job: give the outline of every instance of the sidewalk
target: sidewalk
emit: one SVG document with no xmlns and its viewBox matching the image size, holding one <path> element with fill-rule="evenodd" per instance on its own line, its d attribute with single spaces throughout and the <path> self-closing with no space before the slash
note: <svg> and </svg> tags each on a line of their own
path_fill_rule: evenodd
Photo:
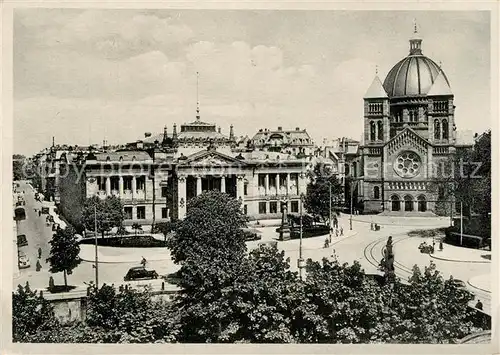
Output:
<svg viewBox="0 0 500 355">
<path fill-rule="evenodd" d="M 471 263 L 491 263 L 491 252 L 489 251 L 467 248 L 455 246 L 447 244 L 443 244 L 443 251 L 439 251 L 439 247 L 438 243 L 435 244 L 436 250 L 434 254 L 430 254 L 430 257 L 436 259 L 446 261 L 458 262 Z"/>
<path fill-rule="evenodd" d="M 126 248 L 110 247 L 98 246 L 98 255 L 99 263 L 138 263 L 143 257 L 148 261 L 171 261 L 171 256 L 168 248 Z M 94 262 L 95 258 L 95 245 L 82 244 L 80 247 L 80 258 L 85 261 Z"/>
<path fill-rule="evenodd" d="M 491 293 L 491 275 L 489 274 L 485 274 L 483 275 L 475 276 L 468 280 L 468 284 L 472 287 L 488 293 Z"/>
</svg>

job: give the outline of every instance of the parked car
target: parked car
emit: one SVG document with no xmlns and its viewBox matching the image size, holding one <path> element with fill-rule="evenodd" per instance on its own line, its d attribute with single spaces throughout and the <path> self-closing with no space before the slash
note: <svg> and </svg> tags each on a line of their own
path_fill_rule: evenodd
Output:
<svg viewBox="0 0 500 355">
<path fill-rule="evenodd" d="M 155 270 L 148 269 L 141 266 L 140 267 L 136 267 L 130 268 L 125 277 L 124 276 L 124 281 L 142 280 L 149 279 L 157 279 L 159 275 L 158 274 Z"/>
<path fill-rule="evenodd" d="M 18 255 L 18 265 L 20 269 L 29 268 L 30 266 L 30 261 L 27 255 L 23 252 L 19 252 Z"/>
<path fill-rule="evenodd" d="M 245 237 L 245 241 L 250 241 L 261 240 L 262 238 L 260 234 L 250 229 L 243 229 L 243 232 Z"/>
<path fill-rule="evenodd" d="M 452 281 L 457 287 L 462 288 L 466 288 L 466 286 L 465 282 L 459 279 L 453 279 Z"/>
<path fill-rule="evenodd" d="M 22 234 L 17 236 L 17 245 L 18 247 L 27 246 L 28 244 L 27 238 L 26 235 Z"/>
</svg>

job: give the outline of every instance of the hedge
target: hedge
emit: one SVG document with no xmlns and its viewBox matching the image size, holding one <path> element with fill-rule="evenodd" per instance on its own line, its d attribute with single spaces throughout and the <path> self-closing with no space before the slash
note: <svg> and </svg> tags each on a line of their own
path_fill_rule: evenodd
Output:
<svg viewBox="0 0 500 355">
<path fill-rule="evenodd" d="M 149 235 L 129 235 L 127 236 L 119 237 L 115 237 L 97 238 L 97 244 L 100 246 L 118 247 L 129 248 L 141 248 L 162 247 L 166 247 L 166 243 L 162 240 L 158 240 Z M 80 242 L 82 244 L 95 244 L 95 239 L 85 239 Z"/>
</svg>

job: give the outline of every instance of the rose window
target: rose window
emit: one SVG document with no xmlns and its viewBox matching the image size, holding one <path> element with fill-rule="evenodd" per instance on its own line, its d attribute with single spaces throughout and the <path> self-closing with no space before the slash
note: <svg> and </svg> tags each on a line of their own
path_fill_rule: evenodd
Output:
<svg viewBox="0 0 500 355">
<path fill-rule="evenodd" d="M 418 175 L 420 169 L 421 163 L 419 156 L 415 153 L 411 152 L 402 152 L 398 157 L 395 162 L 394 169 L 399 176 L 406 178 L 410 178 Z"/>
</svg>

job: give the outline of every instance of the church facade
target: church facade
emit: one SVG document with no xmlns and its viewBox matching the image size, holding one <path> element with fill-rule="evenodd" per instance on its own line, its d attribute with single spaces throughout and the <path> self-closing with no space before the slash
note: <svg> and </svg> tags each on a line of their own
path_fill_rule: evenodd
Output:
<svg viewBox="0 0 500 355">
<path fill-rule="evenodd" d="M 440 191 L 435 191 L 429 184 L 440 165 L 448 161 L 457 149 L 467 149 L 473 143 L 465 142 L 456 130 L 454 96 L 447 77 L 442 68 L 431 59 L 423 55 L 421 46 L 422 42 L 415 30 L 414 36 L 410 40 L 409 54 L 392 67 L 383 82 L 376 76 L 364 97 L 364 129 L 363 140 L 359 147 L 358 154 L 351 164 L 354 170 L 358 204 L 362 202 L 364 213 L 389 212 L 393 214 L 423 214 L 436 211 L 438 203 L 443 197 Z M 447 204 L 453 205 L 453 201 L 440 201 Z"/>
</svg>

